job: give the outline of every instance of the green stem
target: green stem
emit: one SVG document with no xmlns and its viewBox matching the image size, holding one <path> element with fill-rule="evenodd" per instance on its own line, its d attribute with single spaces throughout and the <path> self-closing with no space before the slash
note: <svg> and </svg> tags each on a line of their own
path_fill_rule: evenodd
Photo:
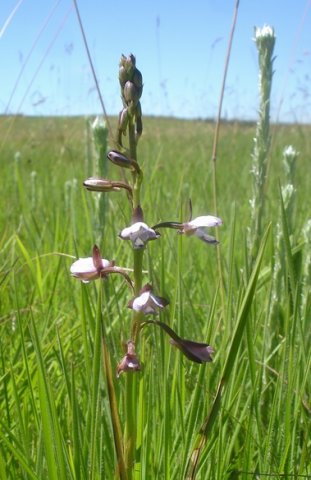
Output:
<svg viewBox="0 0 311 480">
<path fill-rule="evenodd" d="M 109 353 L 103 333 L 102 340 L 103 366 L 106 378 L 109 401 L 110 407 L 112 424 L 113 428 L 114 441 L 116 450 L 117 460 L 117 472 L 116 474 L 120 480 L 127 480 L 128 478 L 126 470 L 124 456 L 123 451 L 122 436 L 122 432 L 118 410 L 115 390 L 113 380 L 112 371 Z"/>
<path fill-rule="evenodd" d="M 128 479 L 130 480 L 133 478 L 137 432 L 137 416 L 138 394 L 138 379 L 136 373 L 128 373 L 126 377 L 126 394 L 125 403 L 126 421 L 124 438 L 125 448 L 125 457 Z M 140 250 L 134 250 L 134 292 L 137 296 L 142 286 L 142 270 L 144 249 Z M 142 180 L 142 174 L 135 171 L 133 173 L 133 182 L 132 186 L 133 192 L 133 211 L 140 205 L 140 191 Z M 130 118 L 128 127 L 129 137 L 129 147 L 131 159 L 137 160 L 137 148 L 135 134 L 134 118 Z M 139 327 L 142 321 L 142 312 L 133 311 L 131 338 L 135 344 L 138 342 Z"/>
<path fill-rule="evenodd" d="M 135 459 L 136 440 L 137 434 L 137 393 L 138 388 L 137 375 L 138 374 L 129 372 L 126 376 L 126 390 L 125 405 L 126 417 L 125 432 L 124 436 L 125 458 L 128 480 L 132 480 L 133 476 Z"/>
<path fill-rule="evenodd" d="M 250 311 L 256 292 L 257 282 L 263 257 L 264 254 L 271 225 L 269 225 L 262 240 L 253 270 L 242 301 L 240 309 L 237 315 L 236 326 L 232 336 L 231 342 L 221 375 L 216 394 L 209 413 L 202 424 L 195 440 L 193 448 L 189 458 L 186 477 L 187 480 L 195 480 L 199 461 L 203 450 L 210 437 L 210 434 L 214 426 L 221 409 L 221 403 L 224 391 L 228 383 L 235 364 L 238 359 L 239 348 L 242 341 L 244 331 L 250 316 Z"/>
<path fill-rule="evenodd" d="M 212 178 L 213 200 L 213 204 L 214 214 L 217 215 L 218 208 L 217 207 L 217 182 L 216 169 L 217 153 L 221 120 L 222 106 L 224 97 L 227 75 L 231 53 L 231 51 L 236 24 L 239 6 L 239 0 L 236 0 L 233 15 L 232 22 L 228 44 L 221 89 L 218 107 L 218 111 L 213 143 L 212 158 Z M 217 248 L 217 263 L 219 278 L 221 299 L 223 315 L 225 317 L 226 300 L 225 302 L 226 295 L 224 280 L 222 270 L 221 252 L 219 248 Z M 218 240 L 219 236 L 218 231 L 216 231 L 216 239 Z"/>
<path fill-rule="evenodd" d="M 99 340 L 101 339 L 102 360 L 103 370 L 106 381 L 111 417 L 112 427 L 117 460 L 117 468 L 116 477 L 122 480 L 128 480 L 125 463 L 123 447 L 122 431 L 118 409 L 115 388 L 113 378 L 113 373 L 111 364 L 109 351 L 106 342 L 106 334 L 102 314 L 102 282 L 100 282 L 98 286 L 98 300 L 97 325 L 96 327 L 98 331 L 98 353 L 100 356 L 100 347 Z M 99 367 L 99 362 L 94 360 L 94 364 Z M 97 376 L 99 379 L 99 369 Z"/>
</svg>

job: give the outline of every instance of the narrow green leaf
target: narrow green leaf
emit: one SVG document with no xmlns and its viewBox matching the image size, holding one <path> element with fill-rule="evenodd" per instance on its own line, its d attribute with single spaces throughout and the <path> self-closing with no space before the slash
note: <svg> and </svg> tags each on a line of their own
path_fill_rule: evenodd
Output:
<svg viewBox="0 0 311 480">
<path fill-rule="evenodd" d="M 15 442 L 11 435 L 11 442 L 8 437 L 9 436 L 9 432 L 7 432 L 7 436 L 4 432 L 2 432 L 0 428 L 0 437 L 2 441 L 6 446 L 21 466 L 21 468 L 25 470 L 29 476 L 30 480 L 42 480 L 34 474 L 33 468 L 30 462 L 29 463 L 29 458 L 22 453 L 21 450 L 16 447 L 15 446 Z M 4 475 L 3 479 L 7 479 L 6 475 L 5 477 Z M 4 427 L 2 423 L 2 428 Z M 0 458 L 0 462 L 1 464 L 1 460 Z"/>
<path fill-rule="evenodd" d="M 43 434 L 46 458 L 49 474 L 49 479 L 54 480 L 58 480 L 59 478 L 72 478 L 66 466 L 66 455 L 64 449 L 65 442 L 62 436 L 53 396 L 52 391 L 50 387 L 38 336 L 34 321 L 32 321 L 32 335 L 38 363 L 38 374 L 39 396 L 41 411 Z"/>
<path fill-rule="evenodd" d="M 216 395 L 209 414 L 201 426 L 200 431 L 195 441 L 194 446 L 188 464 L 186 478 L 190 480 L 195 478 L 201 452 L 205 444 L 217 417 L 221 407 L 221 400 L 224 388 L 228 382 L 231 373 L 235 363 L 250 309 L 256 289 L 256 285 L 267 240 L 270 229 L 270 224 L 263 237 L 255 264 L 244 295 L 243 300 L 237 318 L 236 327 L 232 339 L 228 354 L 225 362 L 217 390 Z"/>
</svg>

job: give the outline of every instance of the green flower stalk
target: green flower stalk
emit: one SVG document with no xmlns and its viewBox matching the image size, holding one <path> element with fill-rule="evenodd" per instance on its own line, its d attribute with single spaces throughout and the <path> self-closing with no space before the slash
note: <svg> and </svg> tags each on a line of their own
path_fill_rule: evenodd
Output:
<svg viewBox="0 0 311 480">
<path fill-rule="evenodd" d="M 136 68 L 136 61 L 133 55 L 126 57 L 122 55 L 120 63 L 119 76 L 123 106 L 119 116 L 116 141 L 116 149 L 108 151 L 107 159 L 118 168 L 122 169 L 122 180 L 111 180 L 106 177 L 106 147 L 107 133 L 104 126 L 97 119 L 93 125 L 94 140 L 98 153 L 98 159 L 102 168 L 96 170 L 100 176 L 87 178 L 82 185 L 89 191 L 94 192 L 102 198 L 107 194 L 125 190 L 131 207 L 131 221 L 119 233 L 119 239 L 129 241 L 133 254 L 133 269 L 117 266 L 115 262 L 102 257 L 98 246 L 94 244 L 91 257 L 77 259 L 72 265 L 70 271 L 72 276 L 84 283 L 95 281 L 109 281 L 111 274 L 118 274 L 129 287 L 132 296 L 127 305 L 132 311 L 131 324 L 128 334 L 125 354 L 116 366 L 116 377 L 125 376 L 124 412 L 125 424 L 121 435 L 118 410 L 116 406 L 113 378 L 111 372 L 111 364 L 106 342 L 103 338 L 104 369 L 109 392 L 110 410 L 113 426 L 116 453 L 119 466 L 119 478 L 130 480 L 134 477 L 136 459 L 136 447 L 142 439 L 137 439 L 137 410 L 142 401 L 143 390 L 140 386 L 139 372 L 142 368 L 139 359 L 139 352 L 143 358 L 144 343 L 139 341 L 145 325 L 158 325 L 171 337 L 171 344 L 177 348 L 190 360 L 197 363 L 212 362 L 213 348 L 207 344 L 182 338 L 163 322 L 145 320 L 146 315 L 156 315 L 169 304 L 169 300 L 154 293 L 152 285 L 147 282 L 143 287 L 143 264 L 144 252 L 149 242 L 158 239 L 160 235 L 156 228 L 175 228 L 178 233 L 188 237 L 196 236 L 207 244 L 218 244 L 217 240 L 205 230 L 222 225 L 222 220 L 212 215 L 203 215 L 182 223 L 178 222 L 161 222 L 152 227 L 146 223 L 141 203 L 141 189 L 143 174 L 137 158 L 137 144 L 142 132 L 142 115 L 140 101 L 143 88 L 142 73 Z M 101 232 L 104 226 L 104 215 L 99 215 Z M 123 138 L 126 134 L 129 143 L 123 146 Z M 130 180 L 126 180 L 126 175 L 130 175 Z"/>
<path fill-rule="evenodd" d="M 258 51 L 259 61 L 259 91 L 260 97 L 259 118 L 257 124 L 256 135 L 254 139 L 254 145 L 252 157 L 253 162 L 251 172 L 253 176 L 253 197 L 250 201 L 252 218 L 251 237 L 251 248 L 253 259 L 256 256 L 262 232 L 262 225 L 265 203 L 265 190 L 267 167 L 267 162 L 271 139 L 270 134 L 270 101 L 273 73 L 273 54 L 275 42 L 275 36 L 273 28 L 269 26 L 265 26 L 262 28 L 255 28 L 255 40 Z"/>
</svg>

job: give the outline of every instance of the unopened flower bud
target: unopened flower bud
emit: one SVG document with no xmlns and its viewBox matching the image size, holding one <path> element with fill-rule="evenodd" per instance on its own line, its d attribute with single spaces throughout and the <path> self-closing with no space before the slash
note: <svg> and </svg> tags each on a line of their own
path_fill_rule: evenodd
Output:
<svg viewBox="0 0 311 480">
<path fill-rule="evenodd" d="M 140 137 L 142 133 L 143 129 L 142 118 L 142 111 L 140 101 L 138 101 L 136 107 L 135 111 L 136 125 L 136 137 Z"/>
<path fill-rule="evenodd" d="M 120 66 L 119 71 L 119 80 L 121 87 L 122 88 L 123 88 L 125 84 L 128 79 L 128 76 L 126 70 L 124 66 Z"/>
<path fill-rule="evenodd" d="M 124 99 L 127 105 L 132 105 L 132 104 L 136 105 L 141 95 L 140 89 L 139 89 L 135 86 L 133 82 L 129 81 L 127 81 L 124 87 L 123 92 Z"/>
<path fill-rule="evenodd" d="M 142 119 L 143 118 L 140 117 L 136 118 L 136 136 L 139 137 L 141 136 L 143 130 Z"/>
<path fill-rule="evenodd" d="M 136 66 L 136 60 L 134 55 L 130 54 L 127 58 L 123 54 L 121 57 L 119 65 L 120 67 L 119 74 L 122 67 L 125 70 L 122 70 L 121 74 L 124 79 L 126 74 L 127 80 L 131 80 Z"/>
<path fill-rule="evenodd" d="M 107 158 L 113 163 L 121 167 L 133 169 L 137 171 L 140 171 L 139 165 L 136 161 L 129 158 L 124 155 L 120 152 L 115 150 L 111 150 L 107 155 Z"/>
<path fill-rule="evenodd" d="M 91 177 L 86 180 L 83 183 L 87 190 L 91 191 L 100 192 L 105 192 L 120 191 L 120 187 L 116 186 L 112 181 L 106 179 L 100 178 Z"/>
<path fill-rule="evenodd" d="M 133 76 L 132 81 L 136 88 L 137 89 L 137 93 L 140 99 L 143 89 L 143 80 L 141 72 L 136 68 L 135 68 Z"/>
<path fill-rule="evenodd" d="M 119 115 L 119 123 L 118 127 L 121 132 L 122 132 L 125 136 L 128 123 L 128 112 L 127 108 L 123 108 Z"/>
<path fill-rule="evenodd" d="M 115 150 L 112 150 L 107 154 L 107 158 L 113 163 L 124 168 L 131 168 L 131 164 L 132 164 L 131 160 L 120 152 Z"/>
<path fill-rule="evenodd" d="M 134 71 L 133 70 L 135 69 L 136 65 L 136 59 L 134 55 L 132 54 L 131 54 L 126 57 L 124 57 L 124 65 L 126 69 L 129 73 Z"/>
<path fill-rule="evenodd" d="M 131 186 L 126 183 L 122 181 L 114 181 L 101 178 L 90 177 L 90 178 L 84 181 L 83 185 L 90 191 L 106 193 L 109 192 L 118 192 L 122 189 L 126 189 L 132 197 L 132 190 Z"/>
</svg>

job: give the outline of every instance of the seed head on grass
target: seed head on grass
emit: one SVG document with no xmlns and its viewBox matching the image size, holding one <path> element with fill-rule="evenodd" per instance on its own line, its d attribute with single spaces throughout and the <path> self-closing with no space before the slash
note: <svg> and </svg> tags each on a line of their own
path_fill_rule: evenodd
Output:
<svg viewBox="0 0 311 480">
<path fill-rule="evenodd" d="M 249 203 L 251 207 L 252 221 L 250 236 L 250 246 L 252 253 L 252 257 L 256 256 L 262 232 L 262 225 L 265 203 L 265 189 L 268 154 L 271 142 L 270 135 L 270 101 L 273 73 L 273 53 L 276 39 L 273 28 L 265 24 L 262 28 L 256 27 L 254 39 L 258 51 L 259 73 L 259 92 L 260 98 L 259 115 L 254 142 L 251 171 L 253 178 L 253 196 Z"/>
<path fill-rule="evenodd" d="M 97 115 L 91 126 L 93 134 L 94 141 L 96 149 L 100 152 L 101 149 L 105 149 L 107 145 L 108 139 L 108 131 L 105 120 L 101 117 Z"/>
</svg>

